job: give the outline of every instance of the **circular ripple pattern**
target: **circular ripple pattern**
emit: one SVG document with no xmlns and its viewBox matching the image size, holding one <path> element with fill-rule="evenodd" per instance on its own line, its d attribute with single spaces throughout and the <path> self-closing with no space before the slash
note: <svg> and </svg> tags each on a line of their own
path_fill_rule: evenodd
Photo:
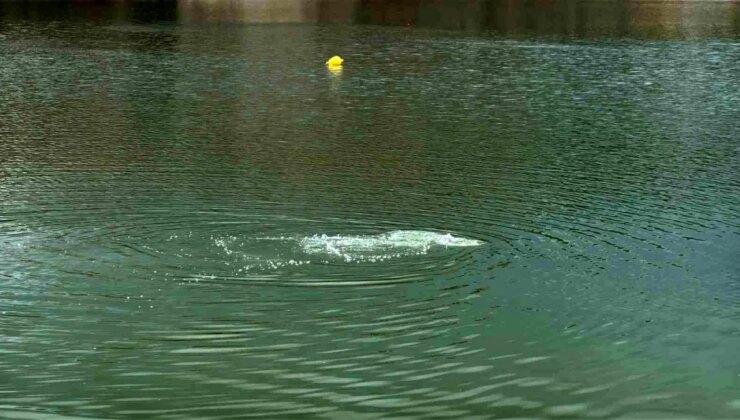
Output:
<svg viewBox="0 0 740 420">
<path fill-rule="evenodd" d="M 0 27 L 0 283 L 0 417 L 59 416 L 188 418 L 261 416 L 355 418 L 554 418 L 737 417 L 740 331 L 737 252 L 740 248 L 740 134 L 737 123 L 739 49 L 731 40 L 663 41 L 611 40 L 511 40 L 373 27 L 152 25 L 110 26 L 20 23 Z M 328 73 L 318 59 L 345 50 L 343 71 Z"/>
</svg>

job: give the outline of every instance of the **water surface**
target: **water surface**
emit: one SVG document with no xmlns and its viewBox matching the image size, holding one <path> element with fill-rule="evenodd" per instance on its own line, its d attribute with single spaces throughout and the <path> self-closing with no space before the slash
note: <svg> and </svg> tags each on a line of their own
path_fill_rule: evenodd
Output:
<svg viewBox="0 0 740 420">
<path fill-rule="evenodd" d="M 251 24 L 198 21 L 183 2 L 179 21 L 160 14 L 146 22 L 71 12 L 50 17 L 8 13 L 0 25 L 0 411 L 7 418 L 43 415 L 113 418 L 149 417 L 182 418 L 308 415 L 329 418 L 402 417 L 727 418 L 740 417 L 740 212 L 740 44 L 731 29 L 654 37 L 449 31 L 444 25 L 389 26 L 309 23 Z M 329 72 L 322 63 L 336 53 L 347 60 L 342 70 Z"/>
</svg>

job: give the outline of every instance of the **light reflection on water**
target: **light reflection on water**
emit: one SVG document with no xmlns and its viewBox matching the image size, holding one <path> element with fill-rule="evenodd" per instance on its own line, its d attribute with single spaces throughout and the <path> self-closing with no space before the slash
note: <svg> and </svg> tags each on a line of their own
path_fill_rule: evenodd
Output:
<svg viewBox="0 0 740 420">
<path fill-rule="evenodd" d="M 178 10 L 76 5 L 48 10 L 60 19 L 12 12 L 33 6 L 4 5 L 0 41 L 0 388 L 0 411 L 6 417 L 48 414 L 97 417 L 226 417 L 230 416 L 419 417 L 737 417 L 740 408 L 738 359 L 738 210 L 738 43 L 726 37 L 726 20 L 715 19 L 721 29 L 692 40 L 670 32 L 634 39 L 507 37 L 363 25 L 216 25 L 196 16 L 193 3 L 181 2 Z M 322 63 L 336 53 L 347 59 L 340 74 L 332 74 Z M 353 22 L 372 21 L 373 13 L 352 9 Z M 714 4 L 719 10 L 701 16 L 724 16 L 729 4 Z M 586 15 L 596 29 L 610 17 Z M 676 4 L 663 4 L 663 16 L 675 16 Z M 583 10 L 601 10 L 602 2 L 584 2 Z M 623 7 L 659 7 L 625 1 Z M 519 12 L 537 21 L 538 10 Z"/>
</svg>

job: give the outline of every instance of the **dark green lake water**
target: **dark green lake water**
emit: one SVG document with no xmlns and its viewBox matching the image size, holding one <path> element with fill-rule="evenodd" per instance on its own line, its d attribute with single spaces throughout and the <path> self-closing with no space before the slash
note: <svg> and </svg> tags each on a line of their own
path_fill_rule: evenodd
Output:
<svg viewBox="0 0 740 420">
<path fill-rule="evenodd" d="M 343 418 L 552 418 L 739 418 L 740 412 L 740 47 L 736 33 L 707 31 L 697 36 L 555 36 L 551 33 L 475 33 L 415 27 L 344 24 L 249 24 L 166 20 L 152 22 L 32 17 L 19 13 L 0 22 L 0 417 L 188 418 L 265 416 Z M 329 71 L 322 63 L 336 53 L 346 58 L 342 71 Z"/>
</svg>

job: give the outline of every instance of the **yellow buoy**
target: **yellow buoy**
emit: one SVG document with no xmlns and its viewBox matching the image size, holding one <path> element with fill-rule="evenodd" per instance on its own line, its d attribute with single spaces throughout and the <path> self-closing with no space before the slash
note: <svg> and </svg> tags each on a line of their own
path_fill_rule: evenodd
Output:
<svg viewBox="0 0 740 420">
<path fill-rule="evenodd" d="M 326 63 L 326 65 L 330 67 L 334 67 L 341 66 L 344 60 L 341 57 L 337 56 L 332 56 Z"/>
</svg>

